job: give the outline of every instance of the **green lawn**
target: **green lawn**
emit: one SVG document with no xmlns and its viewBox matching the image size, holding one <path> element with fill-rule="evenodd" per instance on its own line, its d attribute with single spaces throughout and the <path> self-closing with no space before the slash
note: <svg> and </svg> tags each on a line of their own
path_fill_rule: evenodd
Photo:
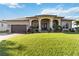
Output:
<svg viewBox="0 0 79 59">
<path fill-rule="evenodd" d="M 0 55 L 8 55 L 13 56 L 11 55 L 16 56 L 73 56 L 74 54 L 74 56 L 78 55 L 79 57 L 79 34 L 75 33 L 74 34 L 72 33 L 67 34 L 69 33 L 38 33 L 36 34 L 25 34 L 19 35 L 9 39 L 10 40 L 5 40 L 1 42 L 0 43 Z"/>
</svg>

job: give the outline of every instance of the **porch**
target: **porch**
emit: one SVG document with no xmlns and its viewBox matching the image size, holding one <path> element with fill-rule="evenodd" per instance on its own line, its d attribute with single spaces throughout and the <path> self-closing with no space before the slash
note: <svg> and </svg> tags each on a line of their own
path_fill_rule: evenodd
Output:
<svg viewBox="0 0 79 59">
<path fill-rule="evenodd" d="M 56 25 L 60 25 L 61 20 L 56 20 L 50 19 L 44 18 L 46 19 L 42 19 L 34 20 L 30 21 L 30 28 L 32 28 L 34 30 L 41 32 L 47 32 L 51 30 L 52 32 L 53 30 L 53 26 Z"/>
</svg>

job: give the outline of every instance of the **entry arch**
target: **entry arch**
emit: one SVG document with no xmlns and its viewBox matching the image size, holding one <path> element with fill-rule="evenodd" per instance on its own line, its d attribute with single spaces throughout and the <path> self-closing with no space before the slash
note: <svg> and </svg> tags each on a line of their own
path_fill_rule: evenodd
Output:
<svg viewBox="0 0 79 59">
<path fill-rule="evenodd" d="M 50 29 L 50 19 L 46 18 L 45 19 L 41 19 L 41 30 L 42 30 L 46 31 Z"/>
</svg>

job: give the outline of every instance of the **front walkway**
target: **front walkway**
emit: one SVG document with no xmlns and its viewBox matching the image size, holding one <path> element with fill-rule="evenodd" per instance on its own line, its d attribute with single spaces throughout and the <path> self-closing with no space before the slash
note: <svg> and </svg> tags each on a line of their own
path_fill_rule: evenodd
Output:
<svg viewBox="0 0 79 59">
<path fill-rule="evenodd" d="M 0 36 L 0 41 L 3 40 L 5 40 L 11 37 L 18 35 L 19 34 L 11 34 L 1 33 Z"/>
</svg>

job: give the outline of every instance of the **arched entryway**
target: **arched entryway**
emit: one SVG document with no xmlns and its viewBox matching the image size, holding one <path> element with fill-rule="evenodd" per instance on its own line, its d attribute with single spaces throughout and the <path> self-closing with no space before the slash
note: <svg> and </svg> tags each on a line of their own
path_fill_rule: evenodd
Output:
<svg viewBox="0 0 79 59">
<path fill-rule="evenodd" d="M 53 20 L 53 25 L 58 25 L 58 20 Z"/>
<path fill-rule="evenodd" d="M 42 19 L 41 22 L 41 30 L 44 31 L 48 31 L 46 30 L 50 29 L 50 19 Z"/>
<path fill-rule="evenodd" d="M 32 20 L 31 23 L 31 25 L 28 31 L 31 32 L 38 32 L 39 28 L 39 24 L 38 20 Z"/>
<path fill-rule="evenodd" d="M 37 28 L 38 28 L 39 24 L 38 20 L 33 20 L 31 23 L 32 27 Z"/>
</svg>

